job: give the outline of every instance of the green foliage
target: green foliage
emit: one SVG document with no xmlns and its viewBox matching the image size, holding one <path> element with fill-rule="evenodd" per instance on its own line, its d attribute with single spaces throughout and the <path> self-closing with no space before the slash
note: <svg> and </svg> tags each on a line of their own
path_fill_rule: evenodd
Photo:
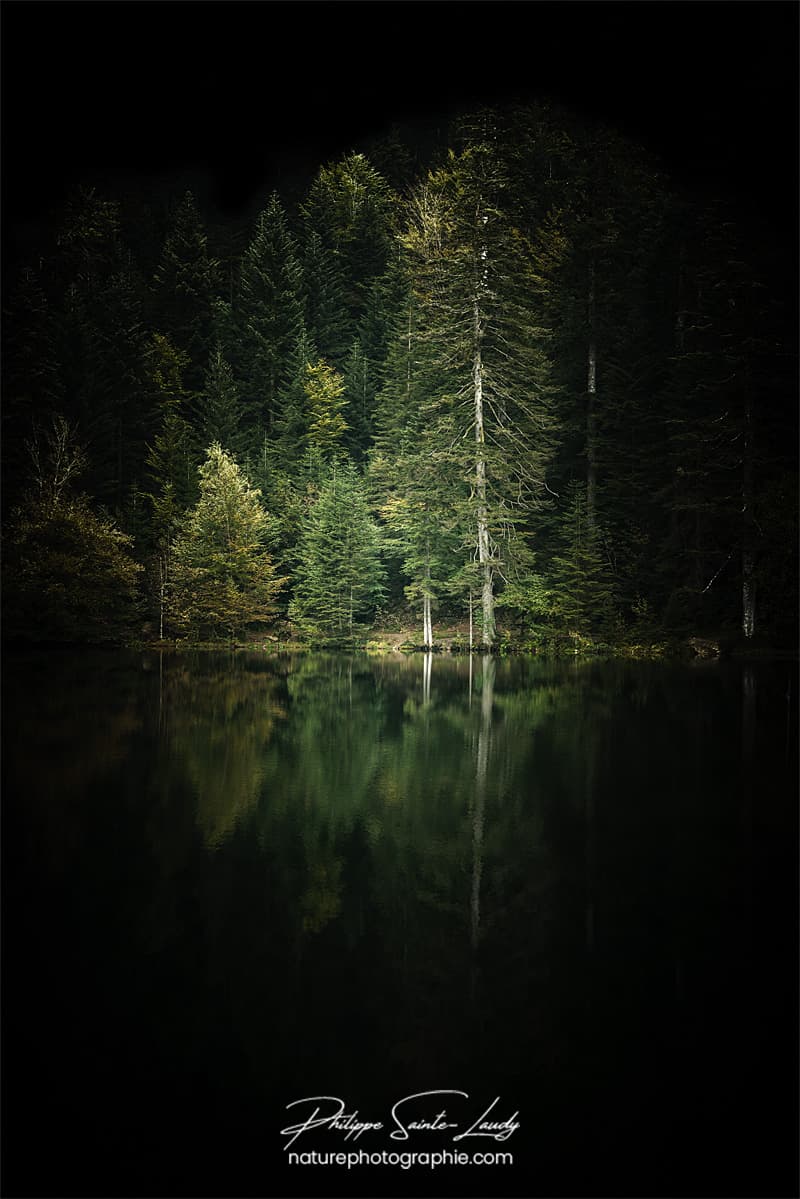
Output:
<svg viewBox="0 0 800 1199">
<path fill-rule="evenodd" d="M 586 634 L 611 630 L 615 619 L 614 584 L 604 556 L 601 532 L 588 519 L 585 486 L 574 482 L 568 492 L 563 521 L 561 551 L 553 557 L 549 593 L 541 593 L 558 626 L 572 633 Z"/>
<path fill-rule="evenodd" d="M 159 325 L 179 351 L 187 357 L 186 383 L 192 393 L 200 391 L 203 385 L 203 373 L 212 347 L 213 331 L 213 306 L 219 285 L 219 264 L 209 253 L 207 238 L 193 194 L 188 190 L 174 212 L 155 275 L 155 300 Z"/>
<path fill-rule="evenodd" d="M 288 613 L 303 632 L 316 638 L 340 640 L 352 639 L 360 623 L 372 616 L 383 593 L 384 572 L 380 560 L 380 537 L 378 527 L 370 515 L 363 482 L 356 469 L 350 464 L 334 464 L 323 484 L 318 498 L 306 518 L 298 551 L 299 559 L 295 576 L 295 593 Z"/>
<path fill-rule="evenodd" d="M 296 344 L 303 323 L 302 277 L 296 244 L 290 232 L 285 211 L 277 194 L 273 194 L 267 206 L 259 216 L 254 235 L 243 256 L 239 288 L 231 309 L 232 342 L 226 346 L 242 395 L 244 424 L 257 431 L 271 428 L 277 411 L 279 390 L 286 377 L 287 358 Z"/>
<path fill-rule="evenodd" d="M 312 229 L 307 238 L 303 258 L 303 289 L 305 325 L 319 352 L 327 360 L 338 365 L 342 360 L 352 339 L 352 325 L 345 308 L 345 281 L 338 256 L 332 248 L 325 245 L 321 236 Z"/>
<path fill-rule="evenodd" d="M 4 596 L 4 635 L 45 642 L 118 643 L 131 633 L 137 612 L 137 580 L 142 568 L 131 558 L 132 539 L 120 531 L 114 521 L 93 511 L 87 496 L 64 498 L 55 506 L 35 502 L 15 515 L 7 545 Z"/>
<path fill-rule="evenodd" d="M 153 534 L 156 541 L 163 544 L 171 539 L 178 520 L 190 500 L 192 492 L 193 457 L 191 445 L 191 430 L 185 414 L 188 395 L 183 385 L 183 370 L 187 361 L 186 356 L 172 346 L 168 338 L 160 334 L 153 334 L 149 349 L 149 379 L 159 419 L 156 435 L 149 447 L 146 461 L 151 485 L 150 496 L 153 507 Z"/>
<path fill-rule="evenodd" d="M 384 272 L 392 250 L 392 221 L 396 200 L 391 188 L 363 154 L 351 154 L 339 162 L 320 169 L 301 210 L 310 234 L 317 233 L 323 246 L 334 254 L 346 284 L 345 305 L 352 319 L 358 320 L 364 312 L 366 295 L 372 281 Z"/>
<path fill-rule="evenodd" d="M 232 458 L 216 442 L 208 449 L 205 461 L 200 468 L 200 498 L 190 513 L 173 545 L 167 604 L 168 622 L 175 631 L 194 640 L 222 637 L 234 639 L 249 626 L 270 623 L 274 618 L 274 599 L 285 580 L 277 578 L 271 559 L 264 546 L 268 520 L 260 501 L 260 492 L 252 488 Z"/>
<path fill-rule="evenodd" d="M 131 541 L 109 517 L 94 510 L 87 496 L 74 494 L 74 484 L 88 463 L 64 417 L 57 416 L 45 434 L 37 432 L 30 446 L 33 483 L 24 503 L 13 512 L 5 548 L 3 603 L 5 636 L 37 641 L 96 643 L 117 642 L 130 633 L 137 613 L 137 581 L 141 568 L 131 557 Z"/>
<path fill-rule="evenodd" d="M 205 387 L 198 400 L 195 432 L 196 444 L 204 447 L 216 442 L 220 444 L 230 453 L 237 457 L 241 452 L 243 440 L 240 430 L 240 417 L 241 411 L 237 386 L 230 366 L 224 357 L 221 346 L 217 346 L 211 357 L 205 380 Z"/>
<path fill-rule="evenodd" d="M 340 491 L 351 487 L 382 521 L 382 567 L 362 554 L 365 598 L 353 604 L 353 624 L 368 617 L 378 575 L 390 616 L 421 608 L 427 639 L 433 613 L 467 619 L 492 642 L 497 604 L 513 637 L 595 645 L 626 628 L 644 644 L 667 628 L 682 633 L 741 629 L 743 609 L 757 596 L 758 630 L 792 639 L 797 598 L 796 339 L 784 247 L 756 239 L 727 206 L 675 194 L 644 153 L 613 132 L 543 104 L 532 108 L 470 113 L 451 128 L 432 169 L 407 155 L 398 138 L 320 168 L 303 200 L 289 210 L 272 194 L 252 228 L 218 217 L 208 238 L 193 195 L 118 202 L 86 188 L 70 197 L 52 240 L 43 238 L 4 301 L 4 485 L 9 538 L 14 511 L 73 503 L 72 479 L 46 457 L 77 426 L 86 452 L 81 485 L 94 503 L 70 516 L 72 529 L 100 504 L 135 541 L 154 611 L 163 616 L 177 527 L 198 499 L 197 467 L 207 447 L 217 442 L 264 498 L 272 516 L 260 544 L 293 580 L 298 624 L 325 634 L 350 624 L 350 604 L 330 596 L 312 570 L 311 517 L 325 515 L 334 462 Z M 327 575 L 353 557 L 331 526 Z M 33 500 L 27 492 L 30 454 L 38 455 Z M 64 427 L 41 433 L 51 413 L 64 413 Z M 359 541 L 378 534 L 367 510 Z"/>
<path fill-rule="evenodd" d="M 315 345 L 303 327 L 287 361 L 286 381 L 279 392 L 278 403 L 278 413 L 275 423 L 275 446 L 280 464 L 284 470 L 293 470 L 297 468 L 306 450 L 309 421 L 309 405 L 307 389 L 309 380 L 308 367 L 319 360 Z"/>
<path fill-rule="evenodd" d="M 315 364 L 309 363 L 306 367 L 305 393 L 307 398 L 309 417 L 307 440 L 310 451 L 324 461 L 337 450 L 348 427 L 343 415 L 346 400 L 344 396 L 344 382 L 340 374 L 321 359 Z"/>
</svg>

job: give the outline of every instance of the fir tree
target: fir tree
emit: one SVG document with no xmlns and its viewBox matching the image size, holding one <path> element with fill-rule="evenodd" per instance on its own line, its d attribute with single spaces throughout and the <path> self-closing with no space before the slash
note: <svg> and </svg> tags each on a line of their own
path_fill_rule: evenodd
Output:
<svg viewBox="0 0 800 1199">
<path fill-rule="evenodd" d="M 341 363 L 352 340 L 352 324 L 348 317 L 344 304 L 345 284 L 339 260 L 333 250 L 326 246 L 318 233 L 311 229 L 307 237 L 303 257 L 303 289 L 305 322 L 309 335 L 316 345 L 321 356 L 336 366 Z"/>
<path fill-rule="evenodd" d="M 232 640 L 251 625 L 270 623 L 274 618 L 274 599 L 285 580 L 277 578 L 265 544 L 268 519 L 261 503 L 260 492 L 252 488 L 232 458 L 216 443 L 211 445 L 200 468 L 200 496 L 172 547 L 172 568 L 168 592 L 167 620 L 174 629 L 194 639 L 224 637 Z"/>
<path fill-rule="evenodd" d="M 255 232 L 242 260 L 239 291 L 231 310 L 232 335 L 226 345 L 242 396 L 244 424 L 259 440 L 263 430 L 271 430 L 277 413 L 279 391 L 286 378 L 288 360 L 302 327 L 303 309 L 301 289 L 302 280 L 296 245 L 288 226 L 285 212 L 277 194 L 273 195 L 258 219 Z"/>
<path fill-rule="evenodd" d="M 219 288 L 219 265 L 209 252 L 207 238 L 193 194 L 187 191 L 175 212 L 165 240 L 160 261 L 155 274 L 155 301 L 160 329 L 169 337 L 173 345 L 186 356 L 185 385 L 193 395 L 202 390 L 207 362 L 212 349 L 213 329 L 213 304 Z"/>
<path fill-rule="evenodd" d="M 440 367 L 450 378 L 442 398 L 443 434 L 452 439 L 453 420 L 462 424 L 455 442 L 462 447 L 462 471 L 471 491 L 470 526 L 481 573 L 482 639 L 488 649 L 495 642 L 495 590 L 518 556 L 527 552 L 521 534 L 533 511 L 547 499 L 545 475 L 554 445 L 553 387 L 547 351 L 548 336 L 539 313 L 532 307 L 533 271 L 529 244 L 511 223 L 503 207 L 507 179 L 496 145 L 491 114 L 479 114 L 460 155 L 451 155 L 446 167 L 430 175 L 413 196 L 404 240 L 412 259 L 413 278 L 421 315 L 423 336 L 433 344 Z"/>
<path fill-rule="evenodd" d="M 234 456 L 239 456 L 242 446 L 242 439 L 240 431 L 240 404 L 238 390 L 231 368 L 225 358 L 219 343 L 211 357 L 206 375 L 205 386 L 198 403 L 195 435 L 197 444 L 207 446 L 216 442 Z"/>
<path fill-rule="evenodd" d="M 305 392 L 307 399 L 309 418 L 307 437 L 308 450 L 312 459 L 326 463 L 340 447 L 348 426 L 342 413 L 346 402 L 344 394 L 345 388 L 342 376 L 323 360 L 313 363 L 309 363 L 306 368 Z"/>
<path fill-rule="evenodd" d="M 352 464 L 334 463 L 322 486 L 319 497 L 306 518 L 298 552 L 294 597 L 289 608 L 289 616 L 307 634 L 334 640 L 351 640 L 362 622 L 372 616 L 383 593 L 384 574 L 380 559 L 379 529 L 370 514 L 362 479 Z"/>
</svg>

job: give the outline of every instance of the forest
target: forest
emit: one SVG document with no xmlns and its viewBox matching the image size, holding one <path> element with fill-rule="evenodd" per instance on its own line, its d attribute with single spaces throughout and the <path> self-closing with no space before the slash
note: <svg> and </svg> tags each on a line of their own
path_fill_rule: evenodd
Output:
<svg viewBox="0 0 800 1199">
<path fill-rule="evenodd" d="M 190 189 L 76 187 L 58 217 L 18 249 L 4 287 L 3 632 L 7 640 L 45 643 L 364 645 L 389 628 L 405 632 L 409 646 L 436 647 L 445 626 L 475 648 L 557 653 L 626 646 L 655 648 L 703 637 L 732 646 L 793 646 L 797 603 L 797 359 L 791 255 L 768 224 L 730 199 L 672 181 L 646 150 L 608 126 L 547 103 L 467 110 L 435 136 L 412 138 L 398 130 L 309 171 L 302 183 L 266 194 L 241 217 L 226 217 Z"/>
</svg>

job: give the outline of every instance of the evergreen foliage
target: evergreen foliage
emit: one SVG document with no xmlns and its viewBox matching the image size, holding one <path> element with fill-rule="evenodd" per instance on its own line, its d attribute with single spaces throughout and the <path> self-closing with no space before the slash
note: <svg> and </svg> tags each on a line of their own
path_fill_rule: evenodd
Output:
<svg viewBox="0 0 800 1199">
<path fill-rule="evenodd" d="M 94 643 L 113 642 L 131 633 L 137 612 L 137 580 L 142 568 L 131 555 L 132 543 L 111 518 L 95 510 L 88 497 L 75 491 L 75 484 L 86 468 L 87 459 L 66 420 L 58 414 L 43 434 L 38 429 L 29 445 L 31 485 L 23 503 L 12 512 L 5 549 L 3 601 L 4 636 L 36 641 Z"/>
<path fill-rule="evenodd" d="M 702 634 L 791 639 L 797 599 L 796 338 L 783 249 L 727 208 L 677 191 L 639 149 L 614 132 L 545 105 L 468 113 L 453 124 L 433 166 L 418 162 L 396 136 L 319 168 L 306 193 L 288 206 L 273 193 L 251 227 L 204 211 L 193 194 L 118 202 L 87 188 L 71 194 L 53 239 L 13 281 L 4 299 L 4 491 L 9 604 L 16 633 L 34 585 L 43 589 L 28 610 L 48 636 L 119 637 L 128 625 L 101 598 L 119 580 L 119 614 L 127 613 L 143 565 L 143 617 L 162 633 L 229 638 L 281 608 L 303 635 L 346 640 L 386 602 L 395 619 L 420 619 L 421 643 L 434 643 L 434 618 L 472 619 L 486 649 L 510 631 L 598 638 Z M 252 532 L 240 536 L 260 564 L 250 583 L 230 565 L 239 550 L 213 548 L 211 478 L 225 479 Z M 82 498 L 60 472 L 76 426 L 80 433 Z M 76 566 L 80 536 L 96 548 L 86 576 L 101 579 L 93 609 Z M 49 575 L 62 536 L 61 586 L 74 595 L 59 618 Z M 271 515 L 259 524 L 259 491 Z M 64 416 L 42 434 L 53 412 Z"/>
<path fill-rule="evenodd" d="M 380 559 L 380 536 L 378 527 L 370 514 L 363 482 L 354 465 L 334 463 L 322 486 L 317 500 L 306 517 L 299 547 L 293 599 L 289 608 L 289 616 L 306 634 L 334 641 L 352 640 L 359 627 L 373 616 L 383 593 L 384 572 Z"/>
<path fill-rule="evenodd" d="M 155 275 L 155 303 L 160 327 L 176 348 L 186 356 L 187 366 L 186 384 L 190 392 L 199 392 L 203 385 L 203 368 L 212 350 L 214 301 L 220 284 L 219 264 L 209 253 L 208 241 L 193 193 L 187 191 L 175 211 Z"/>
<path fill-rule="evenodd" d="M 265 545 L 268 517 L 262 506 L 260 492 L 252 488 L 233 459 L 216 442 L 210 446 L 200 470 L 200 496 L 173 544 L 166 616 L 172 629 L 194 640 L 221 638 L 233 640 L 250 626 L 271 623 L 275 616 L 274 600 L 285 580 L 277 577 Z"/>
</svg>

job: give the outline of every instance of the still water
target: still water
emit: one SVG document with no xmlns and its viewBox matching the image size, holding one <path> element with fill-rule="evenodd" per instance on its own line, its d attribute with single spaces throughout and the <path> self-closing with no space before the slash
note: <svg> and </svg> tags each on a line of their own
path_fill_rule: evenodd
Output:
<svg viewBox="0 0 800 1199">
<path fill-rule="evenodd" d="M 101 653 L 6 657 L 4 719 L 5 1195 L 775 1195 L 796 1193 L 797 958 L 796 687 L 794 664 L 545 663 L 520 659 L 288 657 Z M 289 1164 L 289 1149 L 299 1154 L 462 1151 L 467 1161 L 442 1164 Z M 483 1166 L 470 1159 L 479 1152 L 512 1154 L 513 1160 Z M 310 1120 L 315 1111 L 326 1123 L 292 1137 L 283 1130 Z"/>
</svg>

